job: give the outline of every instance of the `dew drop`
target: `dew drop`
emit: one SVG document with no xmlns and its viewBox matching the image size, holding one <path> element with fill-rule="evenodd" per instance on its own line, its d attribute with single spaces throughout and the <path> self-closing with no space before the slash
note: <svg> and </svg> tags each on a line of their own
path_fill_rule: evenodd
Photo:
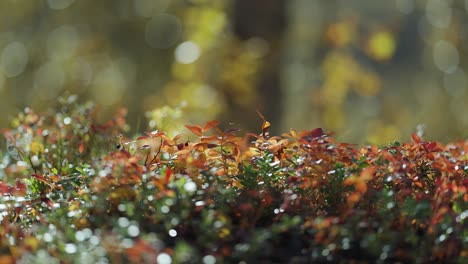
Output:
<svg viewBox="0 0 468 264">
<path fill-rule="evenodd" d="M 65 125 L 69 125 L 71 122 L 71 118 L 69 117 L 65 117 L 63 122 L 64 122 Z"/>
<path fill-rule="evenodd" d="M 80 230 L 81 231 L 77 231 L 75 234 L 75 236 L 76 240 L 80 242 L 85 240 L 86 239 L 85 234 L 84 232 Z"/>
<path fill-rule="evenodd" d="M 47 242 L 52 242 L 53 238 L 53 236 L 49 233 L 45 233 L 43 237 L 44 241 Z"/>
<path fill-rule="evenodd" d="M 177 231 L 173 229 L 172 229 L 170 230 L 169 230 L 168 234 L 170 235 L 168 236 L 175 237 L 177 236 Z"/>
<path fill-rule="evenodd" d="M 20 42 L 12 42 L 6 46 L 1 54 L 0 59 L 0 69 L 7 78 L 15 77 L 21 74 L 25 69 L 27 65 L 29 59 L 28 52 L 24 44 Z"/>
<path fill-rule="evenodd" d="M 129 218 L 124 217 L 120 217 L 118 220 L 118 223 L 120 227 L 124 228 L 128 227 L 130 223 L 128 219 Z"/>
<path fill-rule="evenodd" d="M 195 183 L 191 181 L 190 181 L 186 183 L 185 182 L 184 189 L 188 192 L 192 192 L 196 191 L 197 187 Z"/>
<path fill-rule="evenodd" d="M 126 205 L 123 204 L 119 204 L 118 206 L 118 210 L 122 212 L 124 212 L 126 209 Z"/>
<path fill-rule="evenodd" d="M 163 205 L 160 210 L 161 210 L 162 213 L 165 214 L 169 212 L 170 210 L 170 208 L 168 206 L 164 205 Z"/>
<path fill-rule="evenodd" d="M 100 243 L 100 241 L 99 237 L 95 236 L 91 236 L 89 240 L 90 244 L 96 246 Z"/>
<path fill-rule="evenodd" d="M 65 249 L 64 249 L 66 253 L 72 254 L 76 253 L 77 249 L 77 246 L 75 244 L 71 243 L 67 243 L 65 246 Z"/>
<path fill-rule="evenodd" d="M 138 226 L 134 225 L 130 225 L 132 226 L 129 226 L 127 231 L 128 235 L 132 237 L 136 237 L 140 234 L 140 230 L 139 230 Z"/>
<path fill-rule="evenodd" d="M 157 259 L 157 263 L 160 264 L 168 264 L 172 263 L 172 259 L 170 255 L 166 253 L 162 253 L 158 255 Z"/>
<path fill-rule="evenodd" d="M 195 201 L 195 206 L 204 206 L 205 204 L 205 202 L 203 201 L 197 201 L 196 203 Z"/>
<path fill-rule="evenodd" d="M 204 264 L 215 264 L 216 262 L 216 258 L 214 256 L 210 255 L 205 255 L 207 256 L 204 256 L 202 260 Z"/>
</svg>

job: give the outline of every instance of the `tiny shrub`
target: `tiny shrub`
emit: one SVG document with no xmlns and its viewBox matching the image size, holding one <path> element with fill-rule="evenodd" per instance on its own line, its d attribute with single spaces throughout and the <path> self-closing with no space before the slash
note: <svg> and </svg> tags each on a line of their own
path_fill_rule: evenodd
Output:
<svg viewBox="0 0 468 264">
<path fill-rule="evenodd" d="M 216 120 L 202 125 L 187 125 L 188 133 L 192 133 L 195 139 L 187 142 L 182 134 L 171 138 L 162 131 L 149 132 L 134 139 L 126 139 L 120 135 L 126 132 L 125 111 L 119 111 L 113 119 L 104 124 L 97 123 L 95 107 L 91 104 L 78 104 L 73 97 L 62 99 L 58 112 L 39 115 L 28 108 L 13 120 L 11 128 L 2 130 L 7 142 L 0 164 L 0 262 L 5 263 L 21 262 L 66 263 L 237 263 L 241 261 L 271 263 L 353 262 L 372 263 L 399 263 L 465 262 L 468 254 L 466 220 L 468 216 L 468 140 L 445 144 L 425 141 L 414 134 L 409 143 L 396 143 L 386 146 L 358 146 L 336 142 L 333 137 L 320 129 L 298 132 L 292 130 L 280 136 L 269 136 L 268 129 L 270 124 L 264 119 L 261 133 L 238 136 L 236 129 L 222 130 Z"/>
</svg>

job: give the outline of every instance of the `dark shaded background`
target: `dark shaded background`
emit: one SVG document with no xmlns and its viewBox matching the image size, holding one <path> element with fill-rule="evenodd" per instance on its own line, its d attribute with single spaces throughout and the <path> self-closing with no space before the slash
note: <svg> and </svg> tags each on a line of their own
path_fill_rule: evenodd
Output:
<svg viewBox="0 0 468 264">
<path fill-rule="evenodd" d="M 274 132 L 286 132 L 289 128 L 304 129 L 319 127 L 334 131 L 340 141 L 383 144 L 396 140 L 407 140 L 411 132 L 424 133 L 427 139 L 447 141 L 468 137 L 468 94 L 466 70 L 468 27 L 468 1 L 426 0 L 398 0 L 384 1 L 362 0 L 240 0 L 236 1 L 180 0 L 79 0 L 4 0 L 0 4 L 0 127 L 8 126 L 10 118 L 28 105 L 39 111 L 45 111 L 55 104 L 59 95 L 79 94 L 81 100 L 92 99 L 100 105 L 103 117 L 109 116 L 119 105 L 129 108 L 129 122 L 135 131 L 159 128 L 176 134 L 186 123 L 201 123 L 213 119 L 221 119 L 226 126 L 237 126 L 249 131 L 258 131 L 261 123 L 255 110 L 259 110 L 271 121 Z"/>
</svg>

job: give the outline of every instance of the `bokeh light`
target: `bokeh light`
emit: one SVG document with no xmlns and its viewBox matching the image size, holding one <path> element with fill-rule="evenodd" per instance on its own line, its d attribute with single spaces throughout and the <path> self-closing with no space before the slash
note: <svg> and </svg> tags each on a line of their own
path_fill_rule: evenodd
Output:
<svg viewBox="0 0 468 264">
<path fill-rule="evenodd" d="M 74 1 L 75 0 L 47 0 L 47 2 L 50 8 L 56 10 L 61 10 L 66 8 L 70 6 Z"/>
<path fill-rule="evenodd" d="M 146 25 L 145 38 L 147 42 L 151 47 L 156 48 L 160 48 L 162 49 L 171 47 L 181 36 L 182 31 L 181 24 L 178 18 L 173 15 L 167 14 L 160 14 L 153 17 L 148 21 Z"/>
<path fill-rule="evenodd" d="M 34 98 L 45 100 L 52 100 L 58 96 L 65 83 L 65 73 L 62 64 L 58 61 L 49 61 L 40 66 L 36 72 L 34 76 L 34 91 L 29 95 L 32 97 L 31 100 L 34 100 Z M 47 90 L 47 93 L 43 93 L 44 90 Z"/>
<path fill-rule="evenodd" d="M 454 45 L 447 41 L 443 40 L 439 40 L 434 46 L 433 55 L 435 64 L 438 69 L 446 73 L 451 73 L 455 72 L 458 66 L 459 62 L 459 54 L 457 49 Z"/>
<path fill-rule="evenodd" d="M 17 76 L 23 72 L 28 62 L 29 57 L 28 52 L 24 44 L 20 42 L 15 41 L 8 44 L 3 50 L 1 54 L 0 61 L 0 66 L 5 76 L 10 78 Z"/>
<path fill-rule="evenodd" d="M 1 127 L 7 126 L 12 115 L 27 106 L 45 112 L 61 95 L 78 94 L 83 100 L 90 99 L 101 105 L 102 118 L 108 118 L 120 105 L 129 108 L 129 123 L 136 134 L 147 128 L 180 131 L 186 123 L 201 123 L 217 118 L 224 124 L 233 123 L 245 131 L 259 130 L 257 110 L 263 113 L 272 124 L 272 133 L 283 133 L 293 127 L 298 130 L 319 127 L 334 132 L 340 140 L 360 143 L 373 142 L 383 144 L 392 137 L 396 140 L 407 139 L 419 124 L 426 124 L 427 137 L 436 140 L 467 136 L 464 102 L 468 99 L 467 69 L 468 1 L 420 0 L 395 0 L 380 2 L 370 0 L 329 2 L 325 1 L 273 1 L 267 5 L 260 4 L 262 0 L 242 1 L 225 0 L 215 1 L 172 1 L 168 0 L 102 1 L 47 0 L 43 1 L 0 1 L 0 12 L 5 22 L 0 25 L 0 120 Z M 160 112 L 174 117 L 171 126 L 161 118 Z"/>
<path fill-rule="evenodd" d="M 55 29 L 48 35 L 47 44 L 47 51 L 50 58 L 53 59 L 60 60 L 67 59 L 73 56 L 76 49 L 79 43 L 79 38 L 78 33 L 74 27 L 68 25 L 64 25 L 59 27 Z"/>
<path fill-rule="evenodd" d="M 144 17 L 148 17 L 148 18 L 158 13 L 162 13 L 163 12 L 168 8 L 170 1 L 171 0 L 160 0 L 156 1 L 152 0 L 134 0 L 133 2 L 135 11 L 137 15 Z"/>
<path fill-rule="evenodd" d="M 179 62 L 183 64 L 188 64 L 192 63 L 199 58 L 201 52 L 199 46 L 195 43 L 191 41 L 186 41 L 177 46 L 175 50 L 175 59 Z"/>
<path fill-rule="evenodd" d="M 430 24 L 438 28 L 446 28 L 450 25 L 452 16 L 452 9 L 450 6 L 450 2 L 452 1 L 440 0 L 428 0 L 426 6 L 426 16 Z"/>
</svg>

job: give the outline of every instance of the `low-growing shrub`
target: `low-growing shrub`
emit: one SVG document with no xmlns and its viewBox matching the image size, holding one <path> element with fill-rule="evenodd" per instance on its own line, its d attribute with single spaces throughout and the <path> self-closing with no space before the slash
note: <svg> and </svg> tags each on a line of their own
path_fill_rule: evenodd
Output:
<svg viewBox="0 0 468 264">
<path fill-rule="evenodd" d="M 95 107 L 91 104 L 77 104 L 73 97 L 62 100 L 58 112 L 39 115 L 28 108 L 13 120 L 11 128 L 2 130 L 6 139 L 0 167 L 0 262 L 5 263 L 129 263 L 308 263 L 402 263 L 465 262 L 468 255 L 467 202 L 468 140 L 446 144 L 425 141 L 414 134 L 410 143 L 396 143 L 386 146 L 359 146 L 336 142 L 332 136 L 321 129 L 298 132 L 292 129 L 281 136 L 269 136 L 269 124 L 264 118 L 260 134 L 239 135 L 236 129 L 222 129 L 216 120 L 202 125 L 186 125 L 194 139 L 187 141 L 182 134 L 171 138 L 162 131 L 152 131 L 134 139 L 126 139 L 120 135 L 126 132 L 125 111 L 121 110 L 113 119 L 104 124 L 97 123 Z"/>
</svg>

